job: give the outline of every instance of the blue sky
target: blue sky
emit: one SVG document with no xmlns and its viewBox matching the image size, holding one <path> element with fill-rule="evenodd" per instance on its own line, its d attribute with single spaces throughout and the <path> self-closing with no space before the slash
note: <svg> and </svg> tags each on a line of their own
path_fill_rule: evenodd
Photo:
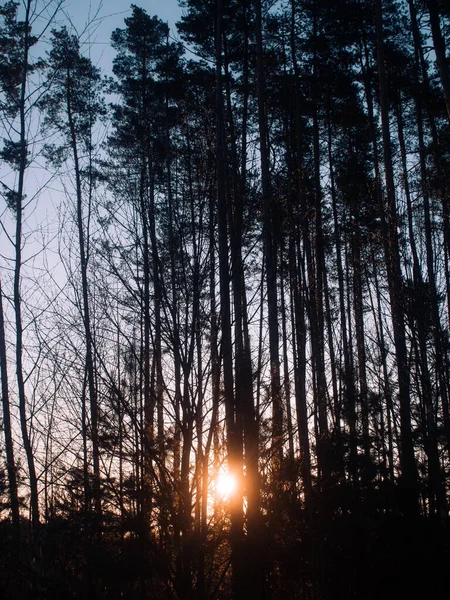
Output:
<svg viewBox="0 0 450 600">
<path fill-rule="evenodd" d="M 73 27 L 81 37 L 85 53 L 90 46 L 89 53 L 94 63 L 106 71 L 110 70 L 114 53 L 110 47 L 110 36 L 113 29 L 124 27 L 124 19 L 131 14 L 131 0 L 66 0 L 61 13 L 57 19 L 58 23 L 63 24 L 72 23 Z M 171 30 L 172 35 L 176 35 L 175 23 L 181 18 L 182 10 L 178 5 L 178 0 L 138 0 L 133 3 L 145 9 L 150 16 L 156 15 L 162 20 L 168 23 Z"/>
</svg>

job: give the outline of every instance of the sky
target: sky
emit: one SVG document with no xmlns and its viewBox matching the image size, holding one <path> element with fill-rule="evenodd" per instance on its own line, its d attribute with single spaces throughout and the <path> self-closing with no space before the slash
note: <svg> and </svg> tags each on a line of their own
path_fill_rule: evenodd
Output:
<svg viewBox="0 0 450 600">
<path fill-rule="evenodd" d="M 70 22 L 74 30 L 81 38 L 85 51 L 89 49 L 89 53 L 93 62 L 103 70 L 110 71 L 114 54 L 110 46 L 110 37 L 115 28 L 124 28 L 124 19 L 131 14 L 131 3 L 144 8 L 151 17 L 155 15 L 168 24 L 171 30 L 171 35 L 176 36 L 176 30 L 175 23 L 181 18 L 182 10 L 178 5 L 178 0 L 123 0 L 65 0 L 61 14 L 57 19 L 59 24 Z"/>
</svg>

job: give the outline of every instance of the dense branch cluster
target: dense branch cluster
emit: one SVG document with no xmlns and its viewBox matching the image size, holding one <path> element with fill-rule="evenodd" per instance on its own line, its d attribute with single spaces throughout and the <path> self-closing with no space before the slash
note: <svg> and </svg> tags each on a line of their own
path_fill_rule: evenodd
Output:
<svg viewBox="0 0 450 600">
<path fill-rule="evenodd" d="M 164 22 L 136 6 L 112 36 L 113 74 L 107 78 L 84 53 L 80 39 L 67 27 L 55 28 L 56 5 L 27 0 L 22 5 L 10 0 L 0 8 L 1 245 L 0 268 L 0 346 L 2 430 L 0 587 L 6 598 L 275 599 L 397 598 L 408 597 L 445 597 L 449 593 L 450 391 L 450 155 L 449 10 L 437 0 L 226 0 L 183 0 L 177 42 Z M 223 490 L 224 473 L 232 474 L 235 489 Z"/>
</svg>

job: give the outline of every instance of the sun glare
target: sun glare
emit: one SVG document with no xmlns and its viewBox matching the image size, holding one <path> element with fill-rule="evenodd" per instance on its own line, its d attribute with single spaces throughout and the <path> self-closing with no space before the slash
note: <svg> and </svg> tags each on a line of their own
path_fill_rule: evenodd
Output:
<svg viewBox="0 0 450 600">
<path fill-rule="evenodd" d="M 229 473 L 221 472 L 217 477 L 215 485 L 216 496 L 222 499 L 228 499 L 232 496 L 235 491 L 237 487 L 237 481 L 234 475 Z"/>
</svg>

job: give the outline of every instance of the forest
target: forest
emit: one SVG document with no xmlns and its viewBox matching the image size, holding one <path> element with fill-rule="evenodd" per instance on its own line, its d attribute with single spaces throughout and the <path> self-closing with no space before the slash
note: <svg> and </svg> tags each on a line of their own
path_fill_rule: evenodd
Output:
<svg viewBox="0 0 450 600">
<path fill-rule="evenodd" d="M 11 599 L 249 600 L 444 599 L 450 596 L 450 6 L 443 0 L 180 0 L 182 15 L 174 32 L 159 17 L 134 4 L 111 37 L 112 73 L 92 61 L 88 35 L 73 28 L 59 0 L 7 0 L 0 5 L 0 363 L 1 388 L 0 459 L 0 598 Z"/>
</svg>

